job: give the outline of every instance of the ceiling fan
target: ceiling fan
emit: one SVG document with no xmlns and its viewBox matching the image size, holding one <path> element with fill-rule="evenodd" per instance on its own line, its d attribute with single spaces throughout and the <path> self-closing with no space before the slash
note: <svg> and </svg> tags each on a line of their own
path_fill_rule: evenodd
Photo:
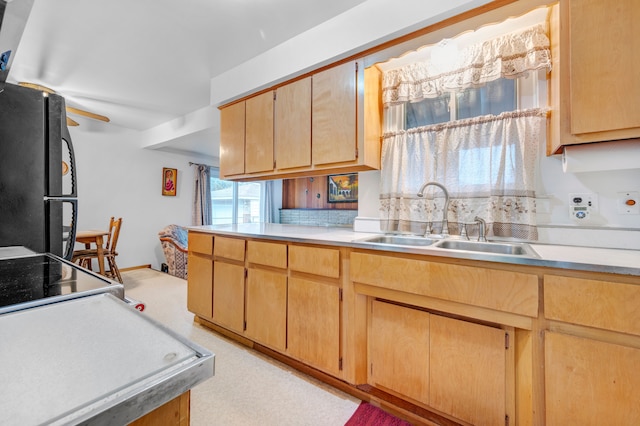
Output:
<svg viewBox="0 0 640 426">
<path fill-rule="evenodd" d="M 98 120 L 105 122 L 110 122 L 110 119 L 108 117 L 80 109 L 69 106 L 66 106 L 66 111 L 69 113 L 79 115 L 90 118 Z M 51 94 L 57 94 L 54 90 L 45 86 L 33 83 L 27 82 L 19 82 L 18 85 L 25 87 L 30 88 Z M 68 126 L 79 126 L 79 123 L 67 116 L 66 118 Z"/>
</svg>

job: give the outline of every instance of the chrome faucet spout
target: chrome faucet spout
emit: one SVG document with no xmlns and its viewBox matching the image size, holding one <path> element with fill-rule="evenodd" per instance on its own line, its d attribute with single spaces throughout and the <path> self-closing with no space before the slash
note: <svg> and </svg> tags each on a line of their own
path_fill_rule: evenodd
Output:
<svg viewBox="0 0 640 426">
<path fill-rule="evenodd" d="M 425 189 L 429 186 L 435 186 L 439 188 L 443 191 L 445 197 L 445 201 L 443 209 L 442 229 L 441 232 L 442 237 L 447 238 L 449 235 L 447 213 L 448 215 L 449 201 L 449 194 L 445 186 L 437 182 L 432 181 L 424 184 L 420 189 L 417 195 L 419 197 L 424 197 L 424 193 Z M 426 230 L 429 232 L 429 229 Z"/>
<path fill-rule="evenodd" d="M 479 227 L 479 232 L 478 241 L 482 242 L 486 242 L 487 240 L 485 234 L 486 236 L 486 221 L 478 216 L 477 216 L 473 219 L 478 223 Z"/>
</svg>

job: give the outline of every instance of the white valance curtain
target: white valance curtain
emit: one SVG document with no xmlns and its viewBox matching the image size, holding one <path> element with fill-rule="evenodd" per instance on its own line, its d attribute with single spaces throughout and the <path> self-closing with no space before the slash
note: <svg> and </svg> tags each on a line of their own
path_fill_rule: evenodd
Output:
<svg viewBox="0 0 640 426">
<path fill-rule="evenodd" d="M 425 199 L 416 196 L 423 183 L 434 181 L 446 185 L 451 198 L 447 215 L 451 235 L 460 233 L 462 224 L 467 225 L 468 235 L 478 234 L 473 217 L 478 216 L 487 221 L 487 236 L 511 237 L 532 240 L 537 239 L 536 221 L 535 178 L 538 147 L 545 139 L 547 110 L 542 107 L 454 121 L 412 129 L 388 132 L 383 136 L 380 207 L 382 231 L 424 233 L 428 222 L 432 224 L 435 233 L 440 231 L 444 199 L 437 188 L 430 188 Z M 549 41 L 544 31 L 544 26 L 540 25 L 515 33 L 506 35 L 465 49 L 451 71 L 441 72 L 429 62 L 410 65 L 386 72 L 383 81 L 383 96 L 391 121 L 401 118 L 389 105 L 435 97 L 446 91 L 459 91 L 469 87 L 475 87 L 502 77 L 513 77 L 541 68 L 550 68 Z"/>
<path fill-rule="evenodd" d="M 382 92 L 383 102 L 385 106 L 437 97 L 446 92 L 462 91 L 467 88 L 480 86 L 488 82 L 501 78 L 516 78 L 531 71 L 544 68 L 551 70 L 550 43 L 546 33 L 546 25 L 540 24 L 523 30 L 470 46 L 456 54 L 456 59 L 453 65 L 446 66 L 433 61 L 413 63 L 397 69 L 390 70 L 384 73 Z"/>
</svg>

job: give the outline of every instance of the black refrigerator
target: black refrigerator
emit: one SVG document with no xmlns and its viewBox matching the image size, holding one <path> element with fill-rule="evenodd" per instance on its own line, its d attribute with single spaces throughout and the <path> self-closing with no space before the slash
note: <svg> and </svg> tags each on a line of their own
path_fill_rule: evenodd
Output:
<svg viewBox="0 0 640 426">
<path fill-rule="evenodd" d="M 6 83 L 0 95 L 0 246 L 23 246 L 40 253 L 48 252 L 70 260 L 72 256 L 75 241 L 77 218 L 77 184 L 75 159 L 71 139 L 66 123 L 65 100 L 60 96 Z"/>
</svg>

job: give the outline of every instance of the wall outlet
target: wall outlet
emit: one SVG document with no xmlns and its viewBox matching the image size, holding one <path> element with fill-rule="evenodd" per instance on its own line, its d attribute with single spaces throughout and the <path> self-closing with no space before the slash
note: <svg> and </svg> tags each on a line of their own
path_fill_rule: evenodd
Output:
<svg viewBox="0 0 640 426">
<path fill-rule="evenodd" d="M 589 221 L 593 213 L 597 211 L 597 194 L 593 193 L 569 193 L 569 215 L 571 219 L 581 222 Z"/>
<path fill-rule="evenodd" d="M 629 215 L 635 215 L 640 214 L 640 193 L 636 191 L 626 191 L 622 192 L 617 192 L 617 200 L 616 202 L 618 214 Z"/>
</svg>

